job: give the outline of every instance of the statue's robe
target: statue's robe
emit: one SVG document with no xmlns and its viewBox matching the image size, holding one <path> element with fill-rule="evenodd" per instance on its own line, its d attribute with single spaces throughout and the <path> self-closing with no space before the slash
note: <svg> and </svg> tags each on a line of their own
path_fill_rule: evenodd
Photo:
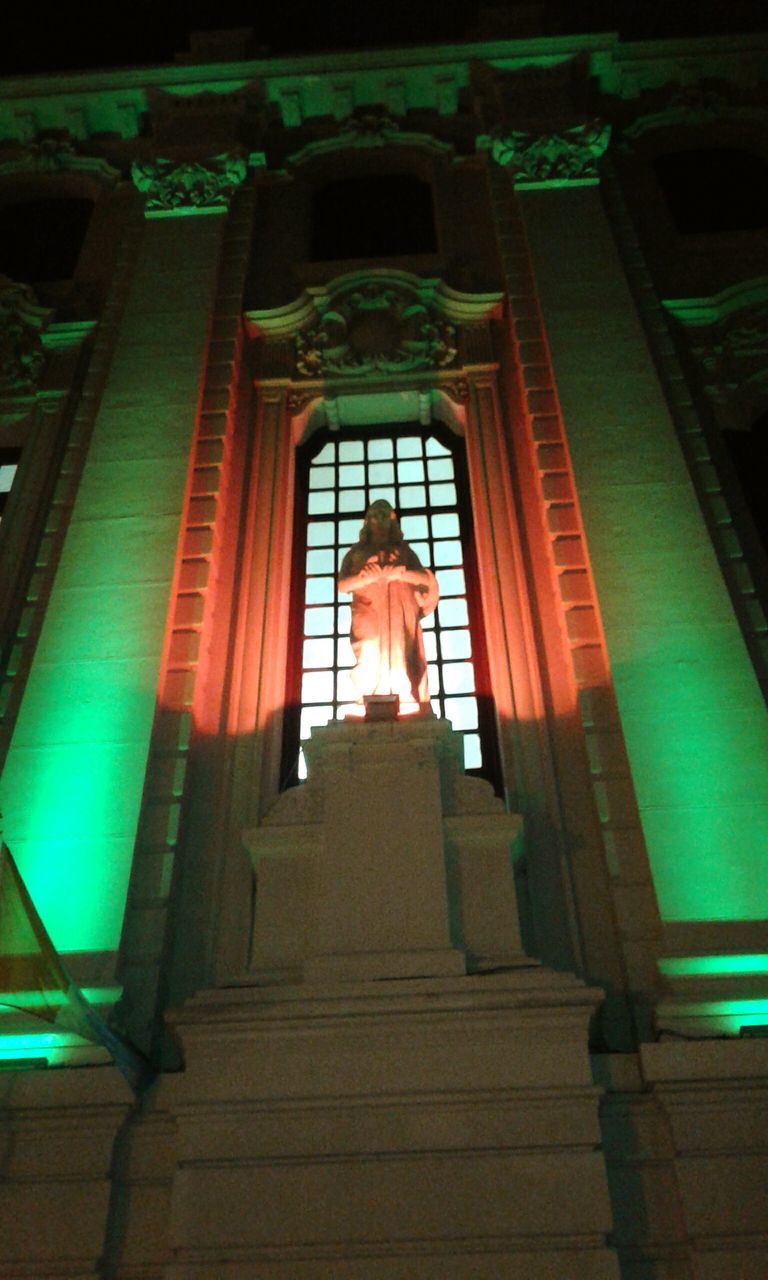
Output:
<svg viewBox="0 0 768 1280">
<path fill-rule="evenodd" d="M 369 559 L 378 558 L 380 563 L 403 564 L 409 569 L 428 573 L 430 586 L 416 587 L 400 580 L 373 579 L 362 588 L 352 592 L 352 616 L 350 638 L 356 662 L 352 677 L 360 699 L 367 695 L 397 693 L 403 703 L 415 702 L 422 706 L 429 702 L 427 668 L 420 620 L 434 609 L 439 594 L 434 574 L 424 570 L 414 552 L 404 542 L 377 552 L 369 545 L 359 543 L 345 555 L 339 576 L 340 580 L 358 573 Z"/>
</svg>

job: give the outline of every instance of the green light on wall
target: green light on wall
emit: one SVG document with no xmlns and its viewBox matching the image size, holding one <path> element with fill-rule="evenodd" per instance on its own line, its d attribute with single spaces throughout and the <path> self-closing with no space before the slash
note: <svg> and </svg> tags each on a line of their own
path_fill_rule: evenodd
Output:
<svg viewBox="0 0 768 1280">
<path fill-rule="evenodd" d="M 695 956 L 668 958 L 663 958 L 658 961 L 658 966 L 661 973 L 670 977 L 743 975 L 750 974 L 768 974 L 768 954 L 758 953 L 752 954 Z"/>
</svg>

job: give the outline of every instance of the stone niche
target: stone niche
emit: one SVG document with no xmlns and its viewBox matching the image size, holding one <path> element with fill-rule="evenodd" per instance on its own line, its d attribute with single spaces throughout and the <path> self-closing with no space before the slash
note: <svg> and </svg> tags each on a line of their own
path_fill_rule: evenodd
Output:
<svg viewBox="0 0 768 1280">
<path fill-rule="evenodd" d="M 283 794 L 258 828 L 245 833 L 257 880 L 251 970 L 259 981 L 315 982 L 450 976 L 533 962 L 522 956 L 513 877 L 513 857 L 521 842 L 522 818 L 508 813 L 487 782 L 460 772 L 460 740 L 448 723 L 431 717 L 412 717 L 389 722 L 346 721 L 315 729 L 307 749 L 309 781 Z"/>
</svg>

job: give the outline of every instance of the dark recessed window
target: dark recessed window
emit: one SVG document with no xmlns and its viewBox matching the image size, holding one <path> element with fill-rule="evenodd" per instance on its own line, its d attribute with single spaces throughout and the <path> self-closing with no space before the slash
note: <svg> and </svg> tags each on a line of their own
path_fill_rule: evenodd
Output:
<svg viewBox="0 0 768 1280">
<path fill-rule="evenodd" d="M 768 514 L 765 497 L 768 468 L 768 410 L 754 422 L 750 431 L 726 430 L 723 436 L 736 470 L 743 494 L 749 508 L 756 529 L 768 555 Z"/>
<path fill-rule="evenodd" d="M 20 448 L 5 448 L 0 450 L 0 520 L 2 520 L 9 496 L 17 471 L 21 453 Z"/>
<path fill-rule="evenodd" d="M 768 228 L 768 161 L 749 152 L 732 149 L 703 149 L 674 152 L 657 157 L 655 163 L 657 177 L 678 230 L 684 234 L 721 233 Z"/>
<path fill-rule="evenodd" d="M 462 443 L 434 425 L 429 428 L 377 428 L 360 435 L 318 433 L 298 451 L 292 608 L 293 629 L 287 694 L 284 772 L 286 786 L 306 775 L 302 746 L 314 727 L 357 711 L 351 676 L 354 658 L 350 642 L 351 596 L 338 593 L 336 578 L 346 552 L 357 542 L 367 505 L 383 497 L 396 508 L 404 538 L 423 566 L 434 571 L 441 594 L 436 610 L 422 620 L 431 706 L 436 715 L 447 718 L 462 738 L 465 768 L 498 783 L 498 757 L 473 542 L 465 461 Z"/>
<path fill-rule="evenodd" d="M 313 261 L 385 257 L 436 252 L 437 248 L 431 188 L 413 174 L 383 175 L 376 174 L 337 179 L 314 192 L 311 253 Z"/>
<path fill-rule="evenodd" d="M 50 282 L 70 279 L 74 274 L 93 209 L 93 200 L 79 198 L 47 198 L 22 201 L 0 207 L 0 271 L 14 280 L 29 283 Z"/>
</svg>

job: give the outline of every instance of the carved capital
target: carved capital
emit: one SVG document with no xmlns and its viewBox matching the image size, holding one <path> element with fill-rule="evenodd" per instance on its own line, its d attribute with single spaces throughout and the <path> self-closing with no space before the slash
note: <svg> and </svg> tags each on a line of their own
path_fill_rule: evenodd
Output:
<svg viewBox="0 0 768 1280">
<path fill-rule="evenodd" d="M 484 135 L 478 138 L 478 147 L 489 151 L 496 162 L 512 171 L 515 186 L 521 188 L 596 185 L 599 181 L 598 162 L 608 146 L 611 130 L 610 125 L 596 119 L 558 132 L 543 134 L 533 134 L 521 131 L 512 131 L 500 136 Z"/>
<path fill-rule="evenodd" d="M 233 193 L 246 176 L 246 161 L 240 157 L 224 153 L 203 161 L 178 161 L 160 158 L 150 161 L 136 161 L 132 166 L 132 178 L 138 190 L 147 196 L 145 212 L 147 217 L 174 216 L 193 213 L 213 213 L 226 211 Z"/>
<path fill-rule="evenodd" d="M 402 281 L 353 278 L 344 283 L 327 298 L 318 324 L 297 336 L 296 368 L 300 375 L 313 378 L 378 374 L 392 374 L 444 368 L 452 364 L 457 354 L 455 326 L 443 319 L 420 295 L 417 289 Z"/>
<path fill-rule="evenodd" d="M 0 274 L 0 392 L 30 392 L 36 388 L 43 370 L 45 358 L 41 334 L 52 313 L 39 305 L 35 293 L 29 285 L 17 283 Z"/>
</svg>

